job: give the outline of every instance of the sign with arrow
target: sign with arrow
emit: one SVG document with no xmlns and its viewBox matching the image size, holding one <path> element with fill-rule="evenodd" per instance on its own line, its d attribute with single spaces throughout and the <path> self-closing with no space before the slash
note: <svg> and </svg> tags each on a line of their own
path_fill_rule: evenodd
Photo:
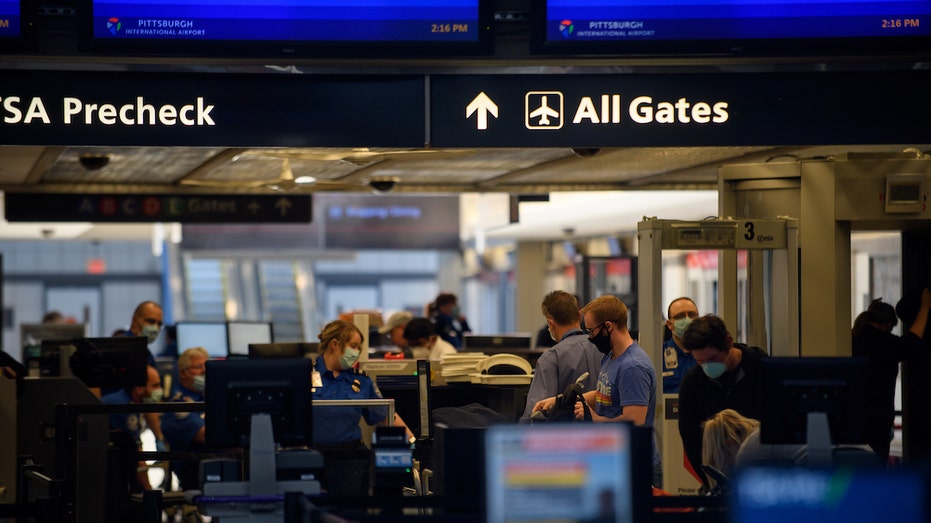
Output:
<svg viewBox="0 0 931 523">
<path fill-rule="evenodd" d="M 571 147 L 575 148 L 632 147 L 749 146 L 922 143 L 931 140 L 931 104 L 927 104 L 927 93 L 931 91 L 931 71 L 921 70 L 867 71 L 669 74 L 602 74 L 433 75 L 429 83 L 430 144 L 435 147 Z"/>
<path fill-rule="evenodd" d="M 476 113 L 476 126 L 478 130 L 484 130 L 488 128 L 488 115 L 498 118 L 498 107 L 484 92 L 480 92 L 469 104 L 466 108 L 466 117 L 468 118 Z"/>
<path fill-rule="evenodd" d="M 170 222 L 191 223 L 311 223 L 311 195 L 242 195 L 174 194 L 155 195 L 121 194 L 70 194 L 6 192 L 4 196 L 6 219 L 11 222 L 87 222 L 110 223 Z"/>
</svg>

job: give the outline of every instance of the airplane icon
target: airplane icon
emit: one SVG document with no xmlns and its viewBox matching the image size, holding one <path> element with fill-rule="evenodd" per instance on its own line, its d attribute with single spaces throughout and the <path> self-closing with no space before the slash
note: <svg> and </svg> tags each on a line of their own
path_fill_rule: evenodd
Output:
<svg viewBox="0 0 931 523">
<path fill-rule="evenodd" d="M 557 118 L 560 114 L 556 111 L 548 106 L 548 99 L 545 95 L 541 97 L 541 106 L 529 114 L 530 119 L 540 117 L 538 124 L 541 126 L 550 126 L 550 117 Z"/>
<path fill-rule="evenodd" d="M 526 93 L 525 98 L 525 127 L 532 130 L 559 129 L 563 126 L 562 114 L 563 110 L 563 94 L 558 91 L 531 91 Z"/>
</svg>

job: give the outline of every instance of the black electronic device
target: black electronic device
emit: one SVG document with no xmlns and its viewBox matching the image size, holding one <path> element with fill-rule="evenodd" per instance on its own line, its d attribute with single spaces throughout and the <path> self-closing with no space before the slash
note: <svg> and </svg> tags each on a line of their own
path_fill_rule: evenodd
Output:
<svg viewBox="0 0 931 523">
<path fill-rule="evenodd" d="M 865 419 L 862 412 L 866 399 L 867 359 L 858 357 L 775 357 L 763 359 L 761 374 L 763 390 L 767 391 L 763 399 L 761 419 L 761 442 L 767 444 L 807 444 L 807 420 L 809 414 L 824 414 L 827 418 L 831 444 L 861 444 L 866 442 L 865 431 Z"/>
<path fill-rule="evenodd" d="M 316 58 L 325 57 L 372 56 L 473 55 L 490 53 L 492 49 L 492 21 L 494 14 L 491 0 L 453 0 L 407 3 L 360 0 L 287 2 L 283 1 L 194 1 L 170 4 L 128 0 L 81 0 L 79 7 L 78 45 L 85 51 L 127 54 L 208 56 Z"/>
<path fill-rule="evenodd" d="M 319 350 L 319 343 L 313 342 L 283 342 L 279 343 L 248 343 L 248 357 L 251 359 L 269 359 L 292 358 L 301 358 L 305 357 L 309 354 L 316 354 Z"/>
<path fill-rule="evenodd" d="M 532 0 L 531 51 L 540 54 L 652 56 L 885 56 L 926 56 L 931 46 L 931 4 L 926 0 L 831 1 L 825 0 L 807 2 L 773 1 L 764 3 L 745 0 L 707 1 L 692 3 L 659 1 L 651 2 L 628 0 Z"/>
<path fill-rule="evenodd" d="M 40 356 L 40 351 L 42 340 L 64 340 L 88 336 L 87 323 L 65 323 L 61 324 L 41 323 L 20 324 L 20 336 L 22 348 L 20 360 L 24 365 L 33 366 L 29 364 L 37 361 Z"/>
<path fill-rule="evenodd" d="M 76 338 L 65 340 L 43 340 L 40 348 L 39 367 L 40 377 L 54 377 L 72 375 L 80 380 L 88 387 L 111 388 L 127 388 L 146 385 L 147 379 L 148 350 L 146 337 L 122 337 L 94 338 Z M 63 362 L 70 368 L 62 369 Z"/>
<path fill-rule="evenodd" d="M 271 420 L 275 442 L 282 446 L 308 446 L 312 441 L 311 377 L 313 361 L 304 358 L 257 360 L 246 359 L 226 360 L 211 360 L 206 363 L 206 372 L 209 377 L 206 387 L 206 440 L 211 447 L 243 447 L 249 444 L 250 424 L 254 414 L 268 414 Z"/>
</svg>

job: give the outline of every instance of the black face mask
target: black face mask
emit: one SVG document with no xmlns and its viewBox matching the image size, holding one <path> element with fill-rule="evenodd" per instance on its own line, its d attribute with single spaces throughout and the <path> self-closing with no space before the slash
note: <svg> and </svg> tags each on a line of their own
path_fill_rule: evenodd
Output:
<svg viewBox="0 0 931 523">
<path fill-rule="evenodd" d="M 589 341 L 594 345 L 595 345 L 598 351 L 603 354 L 607 354 L 612 352 L 612 348 L 610 336 L 610 332 L 604 327 L 602 327 L 601 331 L 596 337 L 589 337 Z"/>
</svg>

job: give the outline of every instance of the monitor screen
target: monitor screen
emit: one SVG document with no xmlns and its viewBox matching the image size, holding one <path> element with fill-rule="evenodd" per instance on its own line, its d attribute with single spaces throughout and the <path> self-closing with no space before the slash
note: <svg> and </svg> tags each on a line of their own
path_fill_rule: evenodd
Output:
<svg viewBox="0 0 931 523">
<path fill-rule="evenodd" d="M 21 362 L 28 366 L 30 361 L 35 361 L 40 355 L 40 348 L 43 340 L 67 340 L 75 338 L 86 337 L 88 333 L 87 324 L 47 324 L 37 323 L 35 324 L 21 324 L 20 328 L 21 352 Z"/>
<path fill-rule="evenodd" d="M 317 353 L 319 349 L 319 343 L 311 342 L 284 342 L 280 343 L 249 343 L 247 350 L 249 359 L 302 358 L 309 354 L 313 355 Z"/>
<path fill-rule="evenodd" d="M 859 444 L 866 443 L 863 406 L 866 402 L 866 381 L 867 359 L 857 357 L 820 357 L 792 358 L 775 357 L 764 359 L 761 369 L 762 389 L 768 391 L 762 406 L 760 439 L 763 444 L 806 444 L 807 413 L 820 412 L 827 415 L 832 444 Z"/>
<path fill-rule="evenodd" d="M 741 0 L 716 1 L 666 0 L 646 2 L 642 0 L 535 0 L 531 45 L 534 52 L 560 54 L 691 55 L 797 55 L 801 56 L 911 54 L 927 53 L 931 45 L 931 3 L 927 0 L 901 1 L 894 0 L 854 1 L 819 0 L 809 2 Z"/>
<path fill-rule="evenodd" d="M 0 0 L 0 51 L 30 51 L 35 50 L 36 44 L 35 21 L 35 13 L 38 8 L 31 0 Z"/>
<path fill-rule="evenodd" d="M 209 446 L 216 447 L 247 447 L 252 415 L 262 413 L 269 414 L 272 421 L 275 442 L 283 446 L 298 446 L 309 445 L 312 441 L 311 378 L 313 362 L 307 358 L 254 360 L 248 359 L 222 360 L 211 360 L 206 363 L 206 373 L 209 377 L 206 383 L 206 439 Z"/>
<path fill-rule="evenodd" d="M 249 355 L 248 348 L 250 343 L 269 343 L 273 342 L 272 324 L 268 322 L 230 321 L 227 324 L 227 335 L 230 355 Z"/>
<path fill-rule="evenodd" d="M 485 445 L 487 521 L 491 523 L 503 523 L 507 521 L 556 521 L 573 522 L 594 521 L 631 522 L 634 517 L 632 445 L 631 425 L 625 423 L 527 425 L 496 425 L 485 430 Z"/>
<path fill-rule="evenodd" d="M 729 512 L 734 523 L 816 523 L 850 521 L 891 521 L 906 523 L 926 522 L 927 506 L 926 480 L 921 473 L 904 469 L 877 469 L 849 468 L 833 470 L 804 468 L 764 468 L 747 468 L 733 478 L 733 490 Z"/>
<path fill-rule="evenodd" d="M 63 375 L 60 362 L 61 353 L 65 350 L 72 351 L 68 361 L 71 373 L 89 387 L 112 388 L 127 388 L 147 385 L 147 367 L 149 354 L 146 337 L 125 336 L 124 337 L 90 338 L 77 338 L 66 340 L 43 340 L 41 346 L 40 377 L 51 377 Z"/>
<path fill-rule="evenodd" d="M 278 0 L 202 0 L 168 3 L 152 0 L 83 0 L 85 6 L 79 27 L 82 46 L 86 50 L 215 56 L 264 56 L 317 57 L 363 55 L 372 56 L 402 54 L 485 54 L 491 51 L 492 2 L 485 0 L 426 0 L 410 1 L 388 0 Z"/>
<path fill-rule="evenodd" d="M 176 326 L 176 337 L 179 353 L 193 347 L 202 347 L 207 350 L 211 358 L 226 358 L 229 354 L 226 322 L 179 322 Z"/>
</svg>

